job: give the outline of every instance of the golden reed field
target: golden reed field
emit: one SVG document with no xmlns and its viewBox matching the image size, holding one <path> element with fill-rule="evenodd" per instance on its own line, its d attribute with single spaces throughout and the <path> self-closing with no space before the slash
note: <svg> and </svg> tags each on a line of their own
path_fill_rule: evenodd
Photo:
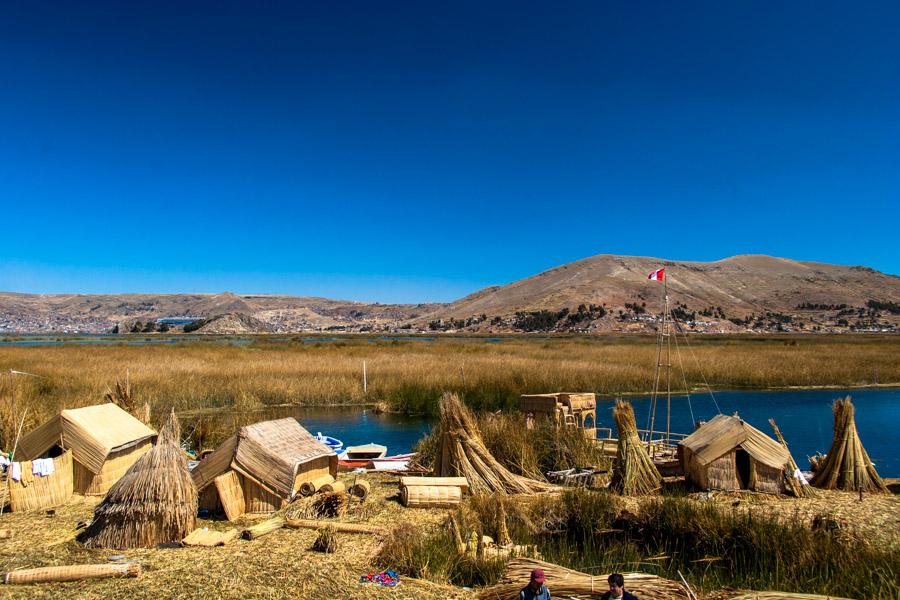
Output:
<svg viewBox="0 0 900 600">
<path fill-rule="evenodd" d="M 13 415 L 22 415 L 26 406 L 25 432 L 59 409 L 98 403 L 108 388 L 129 371 L 133 394 L 139 402 L 150 401 L 155 419 L 173 407 L 179 411 L 215 407 L 246 409 L 278 404 L 319 405 L 383 402 L 396 410 L 415 413 L 432 412 L 442 391 L 459 391 L 476 410 L 511 407 L 523 392 L 590 391 L 605 395 L 647 392 L 652 386 L 655 337 L 565 338 L 508 337 L 494 342 L 482 338 L 390 341 L 349 336 L 337 342 L 275 342 L 262 337 L 242 345 L 215 340 L 155 345 L 116 345 L 4 346 L 0 349 L 0 371 L 24 371 L 41 377 L 3 375 L 0 390 L 0 407 L 3 417 L 1 446 L 9 446 Z M 797 386 L 831 386 L 848 387 L 877 384 L 900 384 L 900 338 L 891 336 L 711 337 L 693 336 L 687 346 L 681 341 L 678 353 L 673 346 L 673 389 L 681 384 L 681 366 L 689 387 L 703 387 L 704 378 L 715 388 L 779 388 Z M 363 360 L 367 369 L 368 393 L 363 393 Z"/>
</svg>

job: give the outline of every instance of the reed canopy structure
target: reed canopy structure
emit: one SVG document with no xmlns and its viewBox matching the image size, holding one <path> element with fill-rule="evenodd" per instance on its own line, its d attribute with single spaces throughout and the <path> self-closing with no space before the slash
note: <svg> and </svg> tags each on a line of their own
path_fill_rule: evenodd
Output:
<svg viewBox="0 0 900 600">
<path fill-rule="evenodd" d="M 818 464 L 811 484 L 818 488 L 881 493 L 889 493 L 888 488 L 877 472 L 859 437 L 855 423 L 855 409 L 849 396 L 835 400 L 833 405 L 834 421 L 834 432 L 831 447 L 823 460 Z"/>
<path fill-rule="evenodd" d="M 702 489 L 727 491 L 746 490 L 777 494 L 785 492 L 785 475 L 791 476 L 790 463 L 790 454 L 784 446 L 750 425 L 737 416 L 718 415 L 700 427 L 678 445 L 678 454 L 686 479 Z"/>
<path fill-rule="evenodd" d="M 78 538 L 86 547 L 124 549 L 153 547 L 163 543 L 179 542 L 196 528 L 197 491 L 187 467 L 186 458 L 180 447 L 180 430 L 174 412 L 160 433 L 157 445 L 141 456 L 113 486 L 94 511 L 94 519 Z"/>
<path fill-rule="evenodd" d="M 242 427 L 219 447 L 200 462 L 191 473 L 200 495 L 199 506 L 214 513 L 223 513 L 230 521 L 246 513 L 266 513 L 276 511 L 296 497 L 303 486 L 326 476 L 336 477 L 338 459 L 333 450 L 317 440 L 293 418 L 283 418 Z"/>
<path fill-rule="evenodd" d="M 64 410 L 22 438 L 16 451 L 16 460 L 33 460 L 39 458 L 54 458 L 71 449 L 73 459 L 72 470 L 74 492 L 85 495 L 104 495 L 142 455 L 151 449 L 157 435 L 155 431 L 115 404 L 107 403 L 81 408 Z"/>
</svg>

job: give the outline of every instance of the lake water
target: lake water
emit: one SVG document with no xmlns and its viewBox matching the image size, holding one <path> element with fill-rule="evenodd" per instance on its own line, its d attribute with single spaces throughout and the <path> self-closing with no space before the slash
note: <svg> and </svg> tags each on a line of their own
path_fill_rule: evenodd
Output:
<svg viewBox="0 0 900 600">
<path fill-rule="evenodd" d="M 807 457 L 819 452 L 826 453 L 830 447 L 833 430 L 832 402 L 837 398 L 850 395 L 856 408 L 856 423 L 860 438 L 880 474 L 885 477 L 900 477 L 900 461 L 895 444 L 900 423 L 900 388 L 882 389 L 770 391 L 721 391 L 714 394 L 722 413 L 729 414 L 736 412 L 747 422 L 770 436 L 775 437 L 767 419 L 774 418 L 799 466 L 803 469 L 808 468 Z M 673 396 L 671 430 L 675 432 L 688 433 L 693 431 L 690 408 L 686 396 Z M 709 393 L 691 395 L 694 418 L 708 420 L 717 414 L 716 407 Z M 638 425 L 642 429 L 646 427 L 651 404 L 649 398 L 632 399 Z M 600 426 L 609 426 L 612 422 L 612 400 L 599 400 L 597 416 Z M 654 430 L 665 430 L 665 397 L 658 401 Z"/>
<path fill-rule="evenodd" d="M 861 439 L 881 475 L 885 477 L 900 477 L 900 461 L 894 445 L 900 425 L 900 388 L 884 389 L 784 391 L 721 391 L 714 394 L 722 413 L 733 414 L 736 410 L 742 418 L 768 435 L 773 435 L 767 419 L 774 418 L 785 437 L 795 459 L 802 468 L 808 468 L 807 457 L 817 452 L 827 452 L 831 444 L 833 420 L 831 405 L 835 398 L 851 395 L 857 410 L 856 423 Z M 215 418 L 224 435 L 228 435 L 238 427 L 261 420 L 294 416 L 313 434 L 319 431 L 342 440 L 346 446 L 373 442 L 387 445 L 389 455 L 409 452 L 416 441 L 431 429 L 434 420 L 390 414 L 375 414 L 357 407 L 333 408 L 301 408 L 285 407 L 250 413 L 217 413 L 204 418 Z M 693 428 L 687 396 L 672 396 L 672 432 L 689 433 Z M 695 419 L 709 420 L 718 412 L 709 394 L 691 394 L 691 405 Z M 600 399 L 598 403 L 598 427 L 612 426 L 612 399 Z M 638 426 L 645 427 L 650 405 L 649 398 L 633 398 Z M 665 397 L 658 406 L 655 429 L 665 429 Z"/>
</svg>

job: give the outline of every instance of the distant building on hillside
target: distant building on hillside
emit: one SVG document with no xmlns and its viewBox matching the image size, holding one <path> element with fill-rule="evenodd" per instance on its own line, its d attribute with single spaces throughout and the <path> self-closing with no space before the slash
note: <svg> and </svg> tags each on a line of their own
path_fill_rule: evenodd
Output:
<svg viewBox="0 0 900 600">
<path fill-rule="evenodd" d="M 181 317 L 165 317 L 156 319 L 156 324 L 159 325 L 163 324 L 170 325 L 185 325 L 200 321 L 204 318 L 200 317 L 183 316 Z"/>
</svg>

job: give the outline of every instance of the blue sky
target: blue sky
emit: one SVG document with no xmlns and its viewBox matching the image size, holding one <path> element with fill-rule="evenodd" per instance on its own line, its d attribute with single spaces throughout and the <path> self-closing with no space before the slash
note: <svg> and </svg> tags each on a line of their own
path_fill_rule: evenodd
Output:
<svg viewBox="0 0 900 600">
<path fill-rule="evenodd" d="M 450 301 L 486 285 L 503 284 L 592 254 L 611 253 L 710 261 L 745 252 L 867 266 L 898 275 L 900 256 L 894 233 L 900 188 L 900 7 L 891 3 L 771 2 L 588 2 L 554 3 L 500 2 L 181 3 L 7 2 L 0 16 L 0 202 L 5 225 L 0 240 L 0 290 L 32 292 L 192 292 L 287 293 L 389 302 Z"/>
</svg>

